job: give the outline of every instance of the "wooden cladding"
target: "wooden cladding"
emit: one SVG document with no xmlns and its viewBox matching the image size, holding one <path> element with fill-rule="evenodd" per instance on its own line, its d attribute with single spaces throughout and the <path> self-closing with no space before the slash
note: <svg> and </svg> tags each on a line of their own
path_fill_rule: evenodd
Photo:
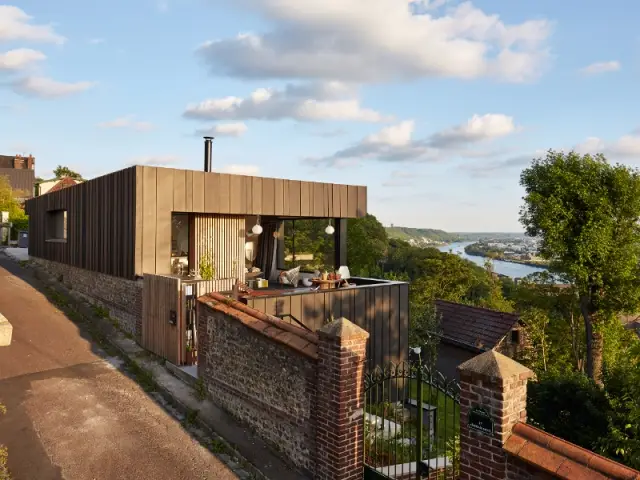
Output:
<svg viewBox="0 0 640 480">
<path fill-rule="evenodd" d="M 248 305 L 260 311 L 273 315 L 280 316 L 284 315 L 283 319 L 289 323 L 298 324 L 286 315 L 293 316 L 311 330 L 316 331 L 332 318 L 344 317 L 366 330 L 370 335 L 367 346 L 367 364 L 369 368 L 388 363 L 407 360 L 409 319 L 409 292 L 407 283 L 392 283 L 385 284 L 270 297 L 257 297 L 247 299 Z"/>
<path fill-rule="evenodd" d="M 36 257 L 110 275 L 128 278 L 133 278 L 135 274 L 136 182 L 136 167 L 131 167 L 80 184 L 31 199 L 26 202 L 26 209 L 29 216 L 29 254 Z M 47 239 L 47 212 L 66 211 L 67 217 L 67 232 L 66 239 Z"/>
<path fill-rule="evenodd" d="M 141 346 L 159 356 L 168 360 L 176 365 L 181 365 L 184 357 L 184 340 L 185 322 L 184 307 L 181 292 L 181 281 L 177 278 L 144 274 Z M 173 311 L 176 324 L 174 326 L 170 321 Z"/>
<path fill-rule="evenodd" d="M 233 279 L 238 278 L 244 282 L 245 254 L 245 217 L 224 215 L 207 215 L 195 214 L 193 223 L 194 231 L 193 260 L 194 268 L 197 270 L 202 255 L 208 255 L 214 268 L 214 279 Z"/>
<path fill-rule="evenodd" d="M 137 274 L 148 273 L 166 274 L 170 272 L 171 212 L 241 215 L 265 215 L 302 217 L 357 218 L 367 214 L 367 191 L 365 187 L 246 176 L 153 167 L 136 167 L 135 270 Z"/>
</svg>

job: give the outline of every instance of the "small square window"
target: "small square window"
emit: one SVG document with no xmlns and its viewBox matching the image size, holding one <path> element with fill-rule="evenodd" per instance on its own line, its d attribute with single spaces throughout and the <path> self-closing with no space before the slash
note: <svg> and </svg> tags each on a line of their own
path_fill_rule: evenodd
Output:
<svg viewBox="0 0 640 480">
<path fill-rule="evenodd" d="M 67 210 L 54 210 L 47 212 L 46 223 L 46 241 L 67 241 Z"/>
<path fill-rule="evenodd" d="M 518 330 L 512 330 L 511 333 L 511 343 L 516 344 L 520 344 L 520 331 Z"/>
</svg>

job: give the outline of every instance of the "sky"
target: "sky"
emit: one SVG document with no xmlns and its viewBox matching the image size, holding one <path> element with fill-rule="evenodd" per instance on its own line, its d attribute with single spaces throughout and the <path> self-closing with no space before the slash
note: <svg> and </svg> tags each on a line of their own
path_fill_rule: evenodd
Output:
<svg viewBox="0 0 640 480">
<path fill-rule="evenodd" d="M 519 172 L 549 149 L 605 154 L 610 161 L 636 166 L 640 160 L 640 38 L 635 20 L 640 17 L 640 3 L 618 0 L 608 2 L 540 0 L 533 2 L 430 0 L 91 0 L 17 0 L 0 6 L 0 154 L 34 154 L 37 176 L 48 177 L 57 165 L 66 165 L 90 178 L 135 164 L 203 169 L 203 135 L 214 135 L 213 164 L 218 171 L 304 180 L 367 185 L 369 211 L 386 225 L 445 229 L 449 231 L 522 231 L 518 218 L 524 190 L 519 186 Z"/>
</svg>

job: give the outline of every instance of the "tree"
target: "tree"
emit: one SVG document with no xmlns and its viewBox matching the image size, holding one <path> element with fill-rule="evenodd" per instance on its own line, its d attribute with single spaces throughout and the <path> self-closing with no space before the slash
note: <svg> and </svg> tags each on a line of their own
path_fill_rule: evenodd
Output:
<svg viewBox="0 0 640 480">
<path fill-rule="evenodd" d="M 9 211 L 9 222 L 13 223 L 12 231 L 25 230 L 28 226 L 28 217 L 17 200 L 14 192 L 6 176 L 0 176 L 0 211 Z"/>
<path fill-rule="evenodd" d="M 636 170 L 620 165 L 610 165 L 603 155 L 581 155 L 573 151 L 567 154 L 550 150 L 544 158 L 534 160 L 531 166 L 522 172 L 520 182 L 525 190 L 524 205 L 521 210 L 520 220 L 529 236 L 541 237 L 540 256 L 549 260 L 551 271 L 565 273 L 577 291 L 581 313 L 584 319 L 587 350 L 587 374 L 602 386 L 603 329 L 607 322 L 618 321 L 616 317 L 620 312 L 635 312 L 640 305 L 640 229 L 638 221 L 640 217 L 640 174 Z"/>
<path fill-rule="evenodd" d="M 368 214 L 365 217 L 356 219 L 349 219 L 347 225 L 347 257 L 351 275 L 368 276 L 378 272 L 381 262 L 386 258 L 389 245 L 389 240 L 385 229 L 375 216 Z"/>
<path fill-rule="evenodd" d="M 56 179 L 60 179 L 65 177 L 69 177 L 78 180 L 83 180 L 83 177 L 78 173 L 72 170 L 65 166 L 59 166 L 53 171 Z"/>
</svg>

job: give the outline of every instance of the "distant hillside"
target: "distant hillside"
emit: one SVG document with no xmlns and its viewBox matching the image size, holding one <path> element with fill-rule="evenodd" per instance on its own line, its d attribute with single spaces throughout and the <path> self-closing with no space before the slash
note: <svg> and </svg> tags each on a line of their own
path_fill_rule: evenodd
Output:
<svg viewBox="0 0 640 480">
<path fill-rule="evenodd" d="M 434 229 L 399 227 L 393 227 L 386 227 L 386 230 L 389 237 L 406 241 L 415 246 L 426 246 L 449 243 L 461 240 L 461 235 L 446 232 L 442 230 Z"/>
<path fill-rule="evenodd" d="M 525 237 L 525 233 L 505 232 L 458 232 L 456 233 L 451 233 L 451 235 L 456 235 L 463 241 L 471 241 L 488 240 L 492 239 L 499 240 L 515 239 L 516 238 L 520 239 Z"/>
</svg>

